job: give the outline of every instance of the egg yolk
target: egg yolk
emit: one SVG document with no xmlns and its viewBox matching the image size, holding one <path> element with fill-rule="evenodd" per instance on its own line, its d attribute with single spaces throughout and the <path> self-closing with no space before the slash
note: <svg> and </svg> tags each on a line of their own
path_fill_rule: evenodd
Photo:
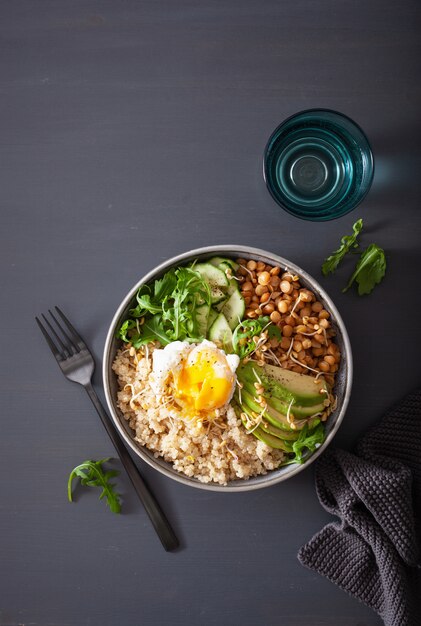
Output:
<svg viewBox="0 0 421 626">
<path fill-rule="evenodd" d="M 230 399 L 234 381 L 234 376 L 224 356 L 216 351 L 211 349 L 203 350 L 192 353 L 184 364 L 175 381 L 176 394 L 185 404 L 198 411 L 215 409 L 224 406 Z"/>
</svg>

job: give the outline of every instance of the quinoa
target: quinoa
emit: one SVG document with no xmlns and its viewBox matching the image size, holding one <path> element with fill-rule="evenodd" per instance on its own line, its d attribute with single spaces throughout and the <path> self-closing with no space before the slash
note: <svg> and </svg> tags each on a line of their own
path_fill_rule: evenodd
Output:
<svg viewBox="0 0 421 626">
<path fill-rule="evenodd" d="M 175 470 L 189 477 L 193 477 L 204 483 L 214 482 L 223 485 L 235 479 L 245 479 L 265 473 L 278 467 L 285 457 L 284 452 L 273 449 L 246 432 L 242 424 L 229 404 L 220 410 L 218 418 L 207 421 L 199 416 L 195 419 L 184 418 L 175 404 L 160 402 L 150 384 L 149 379 L 152 367 L 152 353 L 157 346 L 148 343 L 148 347 L 137 350 L 124 347 L 118 351 L 113 366 L 120 388 L 117 395 L 118 405 L 134 433 L 134 439 L 140 446 L 144 446 L 153 452 L 156 458 L 161 457 L 171 464 Z"/>
</svg>

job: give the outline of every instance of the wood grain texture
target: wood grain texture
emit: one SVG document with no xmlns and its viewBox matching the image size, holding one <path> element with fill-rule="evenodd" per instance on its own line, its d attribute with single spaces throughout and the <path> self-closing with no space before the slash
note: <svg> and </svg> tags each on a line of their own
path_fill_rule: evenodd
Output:
<svg viewBox="0 0 421 626">
<path fill-rule="evenodd" d="M 71 467 L 86 459 L 112 455 L 111 445 L 83 391 L 62 378 L 32 318 L 55 303 L 61 305 L 100 358 L 108 324 L 122 297 L 140 276 L 162 260 L 196 246 L 233 242 L 266 248 L 297 262 L 322 282 L 337 303 L 349 330 L 355 358 L 355 380 L 350 408 L 335 443 L 347 447 L 394 402 L 419 383 L 419 349 L 415 317 L 421 306 L 418 274 L 421 259 L 420 164 L 420 4 L 415 0 L 318 0 L 124 0 L 4 0 L 0 5 L 0 108 L 2 327 L 0 474 L 1 626 L 180 626 L 188 623 L 200 626 L 380 626 L 380 619 L 327 581 L 299 566 L 296 550 L 329 519 L 317 502 L 311 469 L 281 485 L 263 491 L 227 496 L 188 489 L 142 468 L 182 539 L 183 549 L 177 554 L 165 554 L 124 475 L 118 481 L 124 496 L 124 514 L 114 517 L 92 493 L 78 492 L 76 505 L 66 502 L 66 479 Z M 293 218 L 277 208 L 265 188 L 261 173 L 262 152 L 268 135 L 282 119 L 298 110 L 314 107 L 336 108 L 358 121 L 371 139 L 376 160 L 376 175 L 371 194 L 355 212 L 333 223 L 311 224 Z M 375 242 L 387 249 L 389 265 L 385 282 L 367 299 L 340 292 L 351 270 L 349 263 L 331 279 L 320 278 L 320 262 L 361 215 L 366 225 L 363 243 Z"/>
</svg>

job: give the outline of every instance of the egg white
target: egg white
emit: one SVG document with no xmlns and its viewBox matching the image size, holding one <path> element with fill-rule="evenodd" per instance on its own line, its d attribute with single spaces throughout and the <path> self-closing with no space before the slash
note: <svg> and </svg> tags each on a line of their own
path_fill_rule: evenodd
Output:
<svg viewBox="0 0 421 626">
<path fill-rule="evenodd" d="M 239 357 L 234 354 L 227 354 L 214 343 L 204 339 L 200 344 L 191 344 L 187 342 L 176 341 L 170 343 L 163 348 L 154 350 L 152 357 L 152 372 L 149 377 L 149 382 L 153 390 L 158 398 L 164 395 L 168 385 L 181 371 L 184 365 L 193 366 L 202 351 L 209 350 L 218 354 L 227 364 L 228 369 L 220 362 L 215 362 L 213 369 L 221 378 L 226 378 L 229 369 L 230 378 L 232 375 L 232 385 L 226 405 L 230 402 L 234 393 L 236 381 L 236 375 L 235 373 L 240 361 Z"/>
</svg>

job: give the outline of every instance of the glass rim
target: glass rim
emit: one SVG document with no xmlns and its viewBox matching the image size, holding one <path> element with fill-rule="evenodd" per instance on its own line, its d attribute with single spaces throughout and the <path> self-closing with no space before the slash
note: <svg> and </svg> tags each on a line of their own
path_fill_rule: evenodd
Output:
<svg viewBox="0 0 421 626">
<path fill-rule="evenodd" d="M 375 171 L 375 164 L 374 157 L 370 142 L 366 134 L 359 124 L 346 114 L 332 109 L 319 107 L 300 110 L 284 119 L 271 133 L 266 143 L 263 153 L 263 178 L 267 188 L 274 201 L 284 210 L 295 217 L 308 221 L 327 221 L 341 217 L 347 214 L 356 208 L 366 197 L 371 187 Z M 354 204 L 338 215 L 323 214 L 323 210 L 317 215 L 303 215 L 295 211 L 289 207 L 276 195 L 268 176 L 268 158 L 271 146 L 281 130 L 290 121 L 306 114 L 326 114 L 326 113 L 338 118 L 361 134 L 362 139 L 366 144 L 366 149 L 364 151 L 368 160 L 368 166 L 369 174 L 366 182 L 364 191 Z"/>
</svg>

